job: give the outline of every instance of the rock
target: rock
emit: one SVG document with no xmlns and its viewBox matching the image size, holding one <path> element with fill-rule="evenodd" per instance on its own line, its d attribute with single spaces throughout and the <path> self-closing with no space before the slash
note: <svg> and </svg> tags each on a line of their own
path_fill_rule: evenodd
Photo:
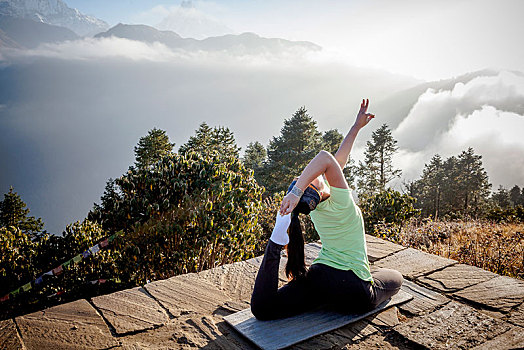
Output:
<svg viewBox="0 0 524 350">
<path fill-rule="evenodd" d="M 199 277 L 215 285 L 219 289 L 223 291 L 233 300 L 250 302 L 256 276 L 258 271 L 258 267 L 245 261 L 234 263 L 221 266 L 198 273 Z"/>
<path fill-rule="evenodd" d="M 443 270 L 437 271 L 427 276 L 419 278 L 419 281 L 442 292 L 454 292 L 488 280 L 498 276 L 497 274 L 473 266 L 462 264 L 457 264 L 444 268 Z"/>
<path fill-rule="evenodd" d="M 27 349 L 48 350 L 68 349 L 72 348 L 79 349 L 103 349 L 118 346 L 119 342 L 112 336 L 108 327 L 102 318 L 92 306 L 85 300 L 77 300 L 77 301 L 60 305 L 37 312 L 16 318 L 23 341 Z"/>
<path fill-rule="evenodd" d="M 498 336 L 493 339 L 486 342 L 481 345 L 474 348 L 474 350 L 482 350 L 505 349 L 520 349 L 524 348 L 524 328 L 518 327 L 512 327 L 510 330 Z"/>
<path fill-rule="evenodd" d="M 224 292 L 218 289 L 215 285 L 208 282 L 194 273 L 176 276 L 165 280 L 157 281 L 147 284 L 143 287 L 175 317 L 185 314 L 194 313 L 211 314 L 227 301 L 231 300 Z"/>
<path fill-rule="evenodd" d="M 401 290 L 402 290 L 412 295 L 414 299 L 406 303 L 398 306 L 402 311 L 406 311 L 414 315 L 422 314 L 433 310 L 437 307 L 446 303 L 450 300 L 439 293 L 418 285 L 410 281 L 404 280 Z"/>
<path fill-rule="evenodd" d="M 518 307 L 510 312 L 509 322 L 519 326 L 524 327 L 524 303 Z"/>
<path fill-rule="evenodd" d="M 390 328 L 395 326 L 400 323 L 398 317 L 398 311 L 397 307 L 391 307 L 382 312 L 368 317 L 365 320 L 371 323 L 376 326 L 383 328 Z"/>
<path fill-rule="evenodd" d="M 163 308 L 141 287 L 120 291 L 114 293 L 93 298 L 93 303 L 113 327 L 117 334 L 123 334 L 131 332 L 139 331 L 163 325 L 169 321 L 169 317 Z"/>
<path fill-rule="evenodd" d="M 504 312 L 508 312 L 513 307 L 520 304 L 524 301 L 524 282 L 516 279 L 504 276 L 499 276 L 489 280 L 472 286 L 457 292 L 454 295 L 463 299 Z"/>
<path fill-rule="evenodd" d="M 419 251 L 412 248 L 407 248 L 374 263 L 375 266 L 398 270 L 405 277 L 413 278 L 421 276 L 454 264 L 456 263 L 456 261 Z"/>
<path fill-rule="evenodd" d="M 372 262 L 383 258 L 399 251 L 406 249 L 406 248 L 400 245 L 366 234 L 367 253 L 369 261 Z"/>
<path fill-rule="evenodd" d="M 442 308 L 429 314 L 419 317 L 414 318 L 395 327 L 395 331 L 410 340 L 431 349 L 468 348 L 481 344 L 509 330 L 511 325 L 500 320 L 492 318 L 479 312 L 468 306 L 455 302 L 451 302 Z"/>
<path fill-rule="evenodd" d="M 15 323 L 11 318 L 6 320 L 0 320 L 0 349 L 24 349 L 23 343 L 18 334 Z"/>
</svg>

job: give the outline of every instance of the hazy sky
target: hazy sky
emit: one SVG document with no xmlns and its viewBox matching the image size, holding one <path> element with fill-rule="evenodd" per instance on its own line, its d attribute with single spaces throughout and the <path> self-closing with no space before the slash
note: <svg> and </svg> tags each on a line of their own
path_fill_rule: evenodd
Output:
<svg viewBox="0 0 524 350">
<path fill-rule="evenodd" d="M 380 0 L 264 0 L 185 1 L 182 8 L 181 1 L 121 0 L 110 1 L 100 0 L 66 0 L 69 5 L 105 20 L 112 25 L 122 23 L 141 23 L 185 31 L 187 36 L 207 36 L 193 26 L 193 34 L 189 25 L 180 30 L 180 23 L 191 19 L 209 27 L 208 35 L 226 33 L 255 32 L 264 36 L 313 41 L 323 46 L 328 50 L 343 56 L 348 63 L 363 66 L 370 66 L 429 80 L 445 78 L 487 67 L 524 70 L 524 46 L 520 42 L 524 33 L 524 22 L 521 17 L 524 12 L 524 2 L 517 0 L 445 0 L 437 1 L 415 0 L 394 1 Z M 169 23 L 176 23 L 175 28 L 170 28 Z"/>
</svg>

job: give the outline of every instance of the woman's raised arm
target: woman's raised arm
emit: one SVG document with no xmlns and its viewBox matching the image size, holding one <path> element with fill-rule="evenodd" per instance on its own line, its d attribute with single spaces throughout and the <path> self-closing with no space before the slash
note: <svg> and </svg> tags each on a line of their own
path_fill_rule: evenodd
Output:
<svg viewBox="0 0 524 350">
<path fill-rule="evenodd" d="M 366 113 L 369 105 L 369 99 L 363 99 L 356 119 L 354 124 L 342 142 L 340 146 L 335 155 L 335 157 L 343 170 L 348 160 L 353 144 L 360 129 L 369 123 L 369 121 L 375 117 L 372 113 Z"/>
</svg>

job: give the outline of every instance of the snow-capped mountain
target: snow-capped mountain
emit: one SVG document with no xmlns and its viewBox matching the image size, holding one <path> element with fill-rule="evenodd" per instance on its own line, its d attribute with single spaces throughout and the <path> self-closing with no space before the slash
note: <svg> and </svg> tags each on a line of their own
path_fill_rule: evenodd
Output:
<svg viewBox="0 0 524 350">
<path fill-rule="evenodd" d="M 68 7 L 62 0 L 0 0 L 0 14 L 17 18 L 23 18 L 57 26 L 65 27 L 82 36 L 89 36 L 106 30 L 110 27 L 106 22 L 91 16 L 85 15 L 76 9 Z"/>
</svg>

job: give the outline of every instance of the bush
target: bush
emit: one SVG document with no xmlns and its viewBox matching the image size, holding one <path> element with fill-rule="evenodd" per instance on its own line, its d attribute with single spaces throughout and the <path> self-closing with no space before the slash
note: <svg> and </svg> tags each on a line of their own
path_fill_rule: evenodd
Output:
<svg viewBox="0 0 524 350">
<path fill-rule="evenodd" d="M 360 198 L 360 207 L 362 211 L 367 232 L 376 234 L 375 227 L 378 224 L 386 224 L 389 228 L 384 232 L 388 232 L 394 239 L 398 232 L 398 228 L 406 222 L 412 217 L 418 214 L 420 210 L 414 208 L 415 199 L 408 195 L 389 189 L 376 194 Z"/>
</svg>

